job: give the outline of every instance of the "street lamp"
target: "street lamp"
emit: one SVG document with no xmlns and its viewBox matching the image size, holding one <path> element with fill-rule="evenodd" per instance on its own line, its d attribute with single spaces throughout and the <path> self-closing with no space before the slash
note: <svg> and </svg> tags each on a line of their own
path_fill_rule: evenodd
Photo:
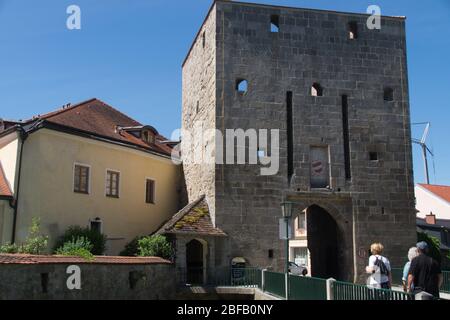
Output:
<svg viewBox="0 0 450 320">
<path fill-rule="evenodd" d="M 285 221 L 286 229 L 286 263 L 285 267 L 286 287 L 286 300 L 289 300 L 289 242 L 290 238 L 289 231 L 289 222 L 292 216 L 292 213 L 293 203 L 288 201 L 284 201 L 281 205 L 282 209 L 282 214 Z"/>
</svg>

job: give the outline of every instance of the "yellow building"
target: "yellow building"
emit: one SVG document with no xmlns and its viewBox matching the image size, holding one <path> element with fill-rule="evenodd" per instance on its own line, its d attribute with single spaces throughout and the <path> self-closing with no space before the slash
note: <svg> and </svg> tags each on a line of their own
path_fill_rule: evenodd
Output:
<svg viewBox="0 0 450 320">
<path fill-rule="evenodd" d="M 143 125 L 97 99 L 93 99 L 74 106 L 69 105 L 55 112 L 20 123 L 2 122 L 0 129 L 0 244 L 24 242 L 33 217 L 41 217 L 42 232 L 50 236 L 50 249 L 55 241 L 68 227 L 73 225 L 98 229 L 108 236 L 107 255 L 117 255 L 134 237 L 152 234 L 180 208 L 179 198 L 181 177 L 181 168 L 171 160 L 172 145 L 152 127 Z"/>
</svg>

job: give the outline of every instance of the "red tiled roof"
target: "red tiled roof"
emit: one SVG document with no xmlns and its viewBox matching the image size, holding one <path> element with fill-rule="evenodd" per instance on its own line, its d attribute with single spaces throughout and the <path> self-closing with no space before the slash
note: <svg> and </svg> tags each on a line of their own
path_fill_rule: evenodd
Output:
<svg viewBox="0 0 450 320">
<path fill-rule="evenodd" d="M 223 231 L 218 228 L 214 227 L 210 216 L 209 207 L 204 196 L 203 196 L 196 201 L 190 204 L 172 217 L 156 234 L 194 234 L 212 236 L 227 236 Z"/>
<path fill-rule="evenodd" d="M 93 261 L 88 261 L 82 258 L 75 257 L 53 256 L 20 255 L 6 254 L 0 254 L 0 264 L 23 265 L 50 264 L 101 264 L 130 265 L 166 264 L 171 264 L 171 261 L 156 257 L 124 257 L 102 256 L 96 256 Z"/>
<path fill-rule="evenodd" d="M 142 124 L 131 118 L 107 104 L 97 99 L 92 99 L 76 105 L 67 107 L 44 115 L 40 115 L 28 121 L 44 120 L 51 123 L 80 130 L 104 137 L 109 138 L 161 153 L 166 155 L 170 155 L 173 149 L 169 146 L 159 142 L 168 140 L 160 135 L 156 135 L 156 143 L 149 144 L 127 132 L 123 131 L 117 130 L 117 126 L 124 127 L 133 127 L 142 126 Z"/>
<path fill-rule="evenodd" d="M 8 183 L 5 176 L 1 162 L 0 164 L 0 196 L 7 197 L 12 197 L 12 193 Z"/>
<path fill-rule="evenodd" d="M 429 185 L 424 184 L 418 184 L 423 188 L 424 188 L 439 197 L 448 202 L 450 202 L 450 186 Z"/>
</svg>

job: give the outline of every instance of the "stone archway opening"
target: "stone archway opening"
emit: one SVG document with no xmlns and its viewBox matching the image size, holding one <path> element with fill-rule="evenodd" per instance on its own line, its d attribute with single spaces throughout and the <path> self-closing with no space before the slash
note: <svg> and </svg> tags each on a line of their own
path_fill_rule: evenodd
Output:
<svg viewBox="0 0 450 320">
<path fill-rule="evenodd" d="M 186 244 L 186 267 L 187 283 L 194 285 L 200 285 L 206 283 L 206 258 L 207 246 L 206 242 L 194 239 Z"/>
<path fill-rule="evenodd" d="M 307 235 L 308 249 L 310 253 L 311 269 L 311 276 L 324 279 L 334 278 L 335 279 L 340 279 L 343 271 L 342 269 L 343 261 L 339 261 L 339 253 L 342 245 L 340 231 L 337 223 L 330 213 L 318 205 L 312 205 L 306 209 L 307 217 Z"/>
</svg>

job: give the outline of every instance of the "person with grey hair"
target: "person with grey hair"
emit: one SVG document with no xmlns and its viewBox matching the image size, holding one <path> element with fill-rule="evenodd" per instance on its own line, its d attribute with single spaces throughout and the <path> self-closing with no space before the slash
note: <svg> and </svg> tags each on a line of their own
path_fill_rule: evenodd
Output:
<svg viewBox="0 0 450 320">
<path fill-rule="evenodd" d="M 407 291 L 409 269 L 410 270 L 411 263 L 415 258 L 419 256 L 419 252 L 417 248 L 418 247 L 413 247 L 409 249 L 408 256 L 408 261 L 405 265 L 403 271 L 403 278 L 402 276 L 403 288 L 406 293 Z"/>
<path fill-rule="evenodd" d="M 418 293 L 425 292 L 433 296 L 438 299 L 440 298 L 440 289 L 443 283 L 443 278 L 441 269 L 439 263 L 435 260 L 427 255 L 429 251 L 429 245 L 425 242 L 421 242 L 416 245 L 420 255 L 411 262 L 408 279 L 408 292 L 416 294 Z"/>
</svg>

